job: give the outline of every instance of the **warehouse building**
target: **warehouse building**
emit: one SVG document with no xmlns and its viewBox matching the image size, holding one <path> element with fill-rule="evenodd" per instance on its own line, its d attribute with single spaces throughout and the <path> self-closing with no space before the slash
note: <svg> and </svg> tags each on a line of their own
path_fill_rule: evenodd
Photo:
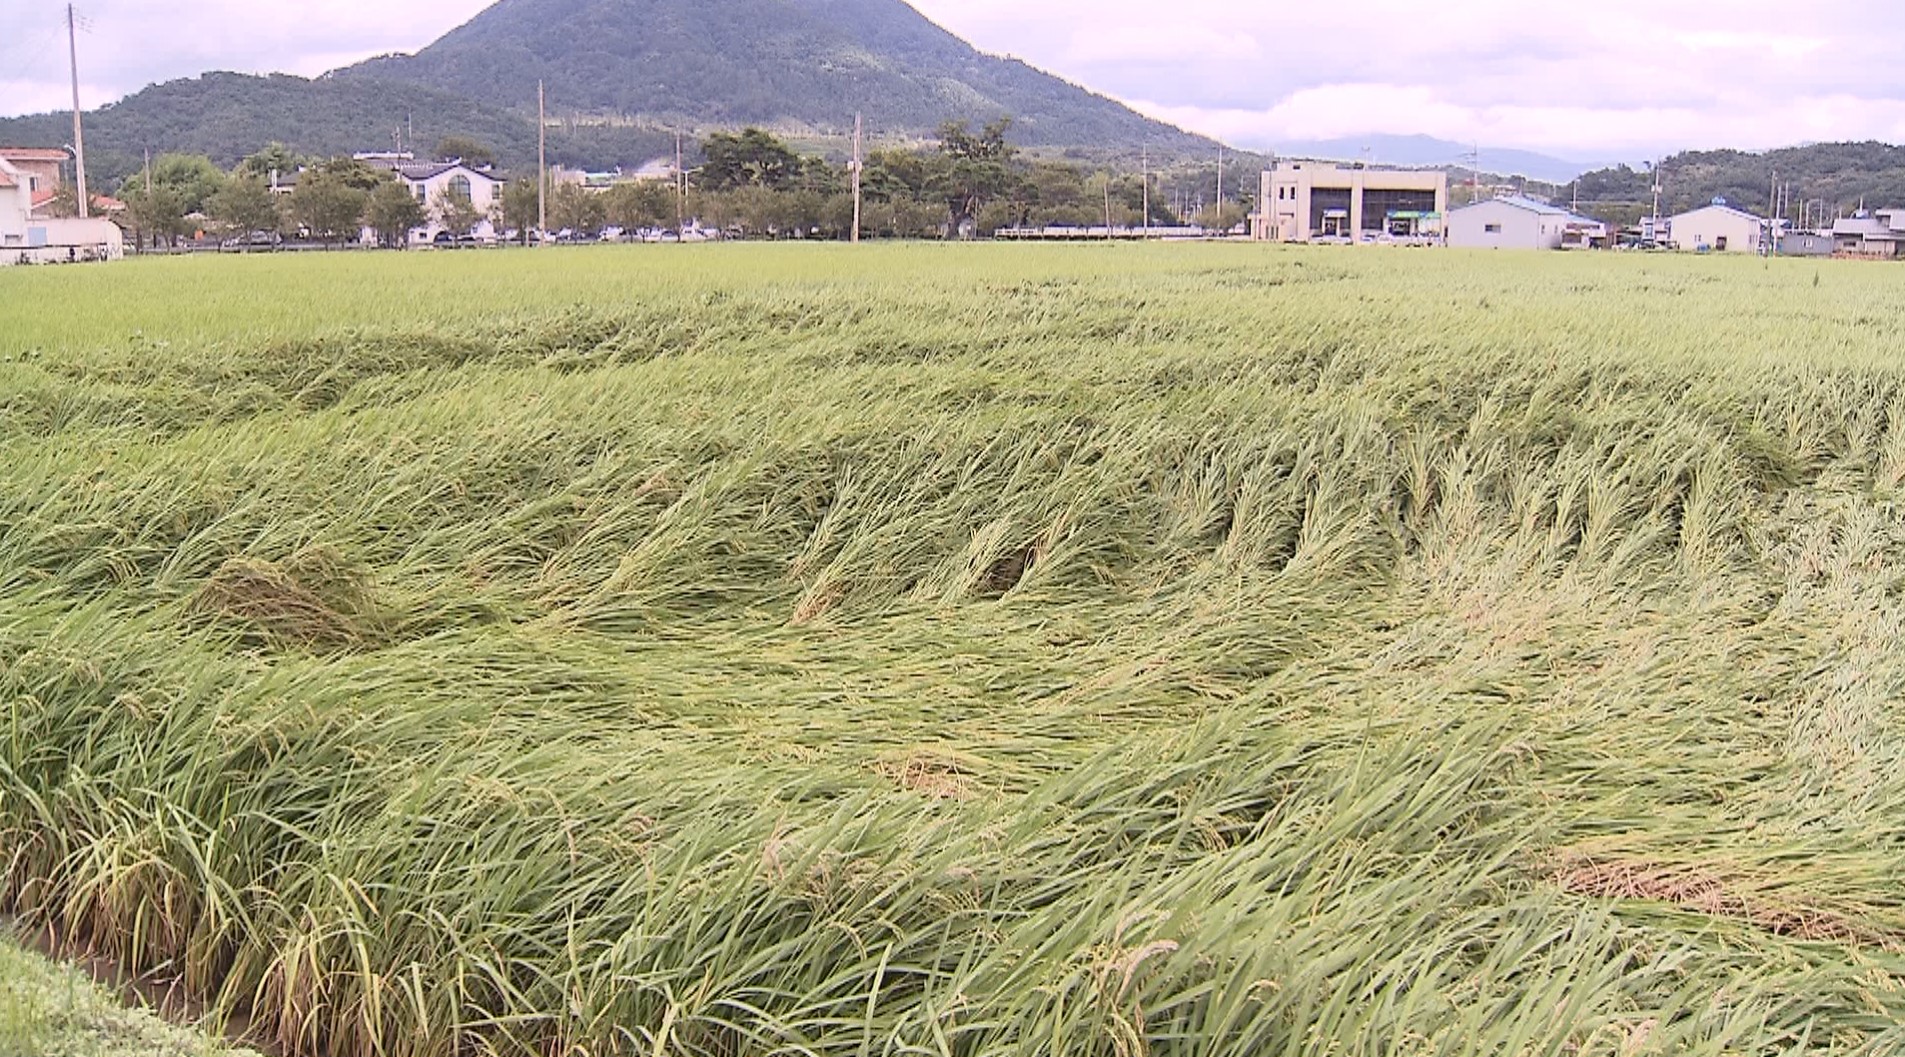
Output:
<svg viewBox="0 0 1905 1057">
<path fill-rule="evenodd" d="M 1439 238 L 1448 203 L 1448 176 L 1442 171 L 1403 171 L 1356 167 L 1346 168 L 1324 163 L 1300 162 L 1274 166 L 1262 174 L 1257 210 L 1251 222 L 1252 236 L 1261 241 L 1290 242 L 1336 241 L 1359 242 L 1385 238 L 1410 239 Z"/>
<path fill-rule="evenodd" d="M 1449 216 L 1447 227 L 1448 245 L 1459 248 L 1546 250 L 1601 248 L 1607 245 L 1609 230 L 1604 223 L 1574 214 L 1566 208 L 1522 196 L 1505 196 L 1480 202 L 1454 210 Z"/>
<path fill-rule="evenodd" d="M 1670 224 L 1670 244 L 1677 250 L 1697 252 L 1763 253 L 1767 247 L 1770 224 L 1766 219 L 1731 206 L 1723 197 L 1709 205 L 1672 217 Z"/>
</svg>

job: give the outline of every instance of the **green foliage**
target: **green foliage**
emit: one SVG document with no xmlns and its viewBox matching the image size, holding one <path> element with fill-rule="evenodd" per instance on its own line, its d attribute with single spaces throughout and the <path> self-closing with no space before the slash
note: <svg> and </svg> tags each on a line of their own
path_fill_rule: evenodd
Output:
<svg viewBox="0 0 1905 1057">
<path fill-rule="evenodd" d="M 343 164 L 331 164 L 304 171 L 289 201 L 288 211 L 292 220 L 316 239 L 328 242 L 346 241 L 360 235 L 371 192 L 359 186 L 351 167 Z"/>
<path fill-rule="evenodd" d="M 366 208 L 365 222 L 378 236 L 380 242 L 387 247 L 402 248 L 407 246 L 410 232 L 425 225 L 428 219 L 425 208 L 405 184 L 395 181 L 386 181 L 371 192 Z"/>
<path fill-rule="evenodd" d="M 242 159 L 234 173 L 270 183 L 274 175 L 281 179 L 291 176 L 307 165 L 315 163 L 317 159 L 300 156 L 281 143 L 275 141 Z"/>
<path fill-rule="evenodd" d="M 787 189 L 794 185 L 802 169 L 801 158 L 780 139 L 759 128 L 750 127 L 737 134 L 714 133 L 702 142 L 701 148 L 705 161 L 695 179 L 696 185 L 710 191 L 730 191 L 744 186 L 777 191 Z"/>
<path fill-rule="evenodd" d="M 602 195 L 591 193 L 580 185 L 564 183 L 557 186 L 548 201 L 551 228 L 558 231 L 566 230 L 580 234 L 594 234 L 600 230 L 606 219 L 605 203 Z"/>
<path fill-rule="evenodd" d="M 0 1054 L 19 1057 L 258 1057 L 249 1051 L 229 1050 L 199 1033 L 174 1027 L 150 1013 L 122 1008 L 115 998 L 71 967 L 57 966 L 22 948 L 10 935 L 0 931 Z"/>
<path fill-rule="evenodd" d="M 1128 108 L 1012 59 L 986 55 L 927 20 L 901 0 L 835 0 L 825 4 L 779 0 L 655 0 L 635 6 L 622 0 L 510 0 L 492 7 L 416 55 L 380 58 L 337 73 L 333 78 L 358 83 L 399 82 L 445 89 L 488 105 L 534 112 L 537 81 L 546 81 L 552 103 L 563 113 L 637 116 L 675 125 L 790 127 L 845 131 L 862 112 L 873 129 L 923 136 L 947 120 L 984 121 L 1001 112 L 1020 115 L 1019 133 L 1032 145 L 1152 144 L 1155 150 L 1206 154 L 1216 144 L 1139 115 Z"/>
<path fill-rule="evenodd" d="M 131 226 L 135 242 L 150 245 L 173 242 L 193 231 L 192 224 L 185 219 L 187 211 L 182 195 L 173 188 L 155 183 L 149 191 L 142 180 L 122 190 L 119 196 L 127 205 L 126 217 Z"/>
<path fill-rule="evenodd" d="M 644 181 L 615 185 L 604 194 L 604 205 L 608 222 L 626 229 L 671 228 L 678 226 L 678 195 L 673 182 Z"/>
<path fill-rule="evenodd" d="M 210 199 L 227 185 L 227 175 L 209 158 L 202 155 L 163 154 L 154 159 L 151 169 L 151 184 L 156 188 L 165 188 L 176 194 L 180 206 L 186 214 L 207 212 Z M 126 180 L 126 186 L 144 189 L 147 178 L 142 174 Z"/>
<path fill-rule="evenodd" d="M 986 204 L 1006 195 L 1013 187 L 1017 175 L 1011 164 L 1017 151 L 1005 140 L 1013 120 L 1008 117 L 991 121 L 977 134 L 972 133 L 965 122 L 955 121 L 944 124 L 939 131 L 939 152 L 947 161 L 946 169 L 931 182 L 947 201 L 953 225 L 977 219 Z"/>
<path fill-rule="evenodd" d="M 539 209 L 542 204 L 535 177 L 516 179 L 504 186 L 501 192 L 500 213 L 503 229 L 517 231 L 526 246 L 539 220 Z"/>
<path fill-rule="evenodd" d="M 1165 1055 L 1890 1056 L 1905 1046 L 1902 657 L 1905 379 L 1886 320 L 1905 306 L 1895 271 L 1870 265 L 1616 255 L 1472 255 L 1228 246 L 746 247 L 143 261 L 118 269 L 0 272 L 0 848 L 5 909 L 172 976 L 216 1013 L 244 1012 L 288 1054 Z"/>
<path fill-rule="evenodd" d="M 429 204 L 430 215 L 446 231 L 459 236 L 471 233 L 474 228 L 486 219 L 484 212 L 474 205 L 470 197 L 446 187 Z"/>
<path fill-rule="evenodd" d="M 263 179 L 247 174 L 242 170 L 226 179 L 222 187 L 207 200 L 207 213 L 232 233 L 243 235 L 254 232 L 277 232 L 282 224 L 280 197 L 271 191 Z"/>
<path fill-rule="evenodd" d="M 1763 216 L 1770 211 L 1773 179 L 1791 186 L 1790 198 L 1795 210 L 1804 202 L 1813 201 L 1812 217 L 1848 214 L 1863 203 L 1870 208 L 1905 205 L 1905 147 L 1870 141 L 1816 144 L 1757 154 L 1731 150 L 1681 153 L 1663 160 L 1659 170 L 1663 213 L 1674 215 L 1721 198 Z M 1582 175 L 1578 182 L 1584 212 L 1620 223 L 1651 213 L 1655 171 L 1621 166 Z M 1573 196 L 1573 185 L 1561 188 L 1563 196 Z"/>
<path fill-rule="evenodd" d="M 497 159 L 494 150 L 485 144 L 469 136 L 453 135 L 441 139 L 435 147 L 435 158 L 444 161 L 459 160 L 475 169 L 494 164 Z"/>
</svg>

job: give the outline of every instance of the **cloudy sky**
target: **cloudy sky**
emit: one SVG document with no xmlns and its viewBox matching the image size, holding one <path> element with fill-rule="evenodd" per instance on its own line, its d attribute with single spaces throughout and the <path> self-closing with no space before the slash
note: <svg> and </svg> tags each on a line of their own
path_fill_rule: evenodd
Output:
<svg viewBox="0 0 1905 1057">
<path fill-rule="evenodd" d="M 1534 17 L 1526 0 L 1363 0 L 1353 8 L 1291 0 L 913 0 L 915 7 L 989 51 L 1009 53 L 1176 123 L 1245 146 L 1270 149 L 1290 140 L 1417 132 L 1464 142 L 1534 149 L 1580 159 L 1642 158 L 1674 149 L 1729 146 L 1764 148 L 1829 138 L 1905 141 L 1905 64 L 1897 60 L 1897 42 L 1905 38 L 1905 4 L 1890 0 L 1598 0 L 1568 20 Z M 156 81 L 216 68 L 314 74 L 379 52 L 416 49 L 478 12 L 490 0 L 315 0 L 276 4 L 245 0 L 81 0 L 83 98 L 89 109 Z M 66 106 L 63 4 L 54 0 L 0 0 L 0 115 Z"/>
</svg>

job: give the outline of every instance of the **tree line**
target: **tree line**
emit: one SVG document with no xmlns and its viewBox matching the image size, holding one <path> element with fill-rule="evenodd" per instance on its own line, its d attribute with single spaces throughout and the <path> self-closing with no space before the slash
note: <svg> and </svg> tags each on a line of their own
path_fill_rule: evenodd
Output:
<svg viewBox="0 0 1905 1057">
<path fill-rule="evenodd" d="M 433 223 L 454 234 L 466 234 L 487 220 L 527 241 L 540 219 L 535 177 L 508 181 L 493 212 L 480 211 L 467 198 L 445 195 L 421 203 L 395 173 L 349 158 L 308 158 L 273 143 L 226 172 L 204 155 L 166 154 L 119 186 L 128 224 L 140 245 L 163 245 L 202 235 L 245 238 L 261 233 L 292 233 L 323 242 L 355 241 L 368 228 L 384 246 L 403 247 L 412 230 Z M 862 229 L 868 237 L 919 238 L 990 234 L 1007 227 L 1143 225 L 1147 186 L 1139 175 L 1026 156 L 1008 140 L 1009 118 L 974 129 L 964 122 L 947 122 L 931 146 L 875 149 L 864 159 Z M 611 226 L 627 230 L 676 228 L 690 221 L 749 238 L 843 238 L 852 228 L 851 168 L 846 162 L 798 152 L 788 142 L 760 128 L 705 136 L 685 180 L 623 182 L 599 191 L 564 182 L 549 188 L 546 203 L 550 230 L 590 235 Z M 1188 223 L 1227 228 L 1243 220 L 1247 201 L 1228 199 L 1220 205 L 1166 193 L 1162 183 L 1152 182 L 1148 221 L 1157 227 Z M 451 136 L 437 145 L 436 157 L 485 167 L 494 156 L 481 142 Z"/>
</svg>

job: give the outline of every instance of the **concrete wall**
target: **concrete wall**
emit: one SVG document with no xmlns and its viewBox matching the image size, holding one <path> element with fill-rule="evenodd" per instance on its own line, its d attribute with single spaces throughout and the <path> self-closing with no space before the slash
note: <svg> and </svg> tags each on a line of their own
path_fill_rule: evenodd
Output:
<svg viewBox="0 0 1905 1057">
<path fill-rule="evenodd" d="M 1672 218 L 1672 246 L 1683 251 L 1696 251 L 1703 248 L 1712 252 L 1760 253 L 1764 236 L 1763 222 L 1756 218 L 1726 207 L 1708 206 Z"/>
<path fill-rule="evenodd" d="M 1447 223 L 1448 243 L 1451 247 L 1466 248 L 1545 250 L 1560 249 L 1569 218 L 1563 213 L 1545 214 L 1499 200 L 1482 202 L 1456 210 L 1450 214 Z"/>
</svg>

